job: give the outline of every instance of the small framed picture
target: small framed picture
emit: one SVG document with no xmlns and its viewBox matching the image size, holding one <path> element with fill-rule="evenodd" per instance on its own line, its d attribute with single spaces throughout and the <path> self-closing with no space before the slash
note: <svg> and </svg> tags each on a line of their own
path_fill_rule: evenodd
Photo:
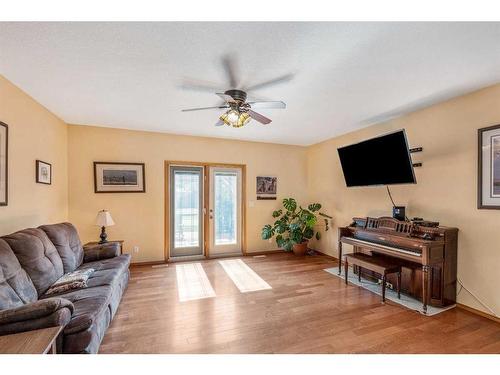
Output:
<svg viewBox="0 0 500 375">
<path fill-rule="evenodd" d="M 483 128 L 478 130 L 478 209 L 500 209 L 500 125 L 496 125 L 491 127 Z"/>
<path fill-rule="evenodd" d="M 257 176 L 256 186 L 257 200 L 276 200 L 277 188 L 277 177 L 269 176 Z"/>
<path fill-rule="evenodd" d="M 95 193 L 124 193 L 145 192 L 145 163 L 139 163 L 107 162 L 94 162 L 94 183 Z"/>
<path fill-rule="evenodd" d="M 0 122 L 0 206 L 7 206 L 8 200 L 8 127 L 6 123 Z"/>
<path fill-rule="evenodd" d="M 52 173 L 52 168 L 51 164 L 43 161 L 37 160 L 36 161 L 36 182 L 38 183 L 51 185 Z"/>
</svg>

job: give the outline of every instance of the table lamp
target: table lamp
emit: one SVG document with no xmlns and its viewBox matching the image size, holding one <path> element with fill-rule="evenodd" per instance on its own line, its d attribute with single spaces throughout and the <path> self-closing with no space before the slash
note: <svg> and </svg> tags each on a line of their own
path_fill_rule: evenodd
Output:
<svg viewBox="0 0 500 375">
<path fill-rule="evenodd" d="M 96 219 L 96 225 L 101 227 L 101 231 L 99 244 L 102 244 L 107 242 L 107 235 L 105 231 L 105 228 L 109 226 L 115 225 L 115 223 L 112 218 L 108 210 L 102 210 L 98 212 Z"/>
</svg>

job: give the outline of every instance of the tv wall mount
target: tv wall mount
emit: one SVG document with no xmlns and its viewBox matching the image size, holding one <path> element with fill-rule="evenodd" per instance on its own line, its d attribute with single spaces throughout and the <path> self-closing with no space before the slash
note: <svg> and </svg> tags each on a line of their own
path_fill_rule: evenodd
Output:
<svg viewBox="0 0 500 375">
<path fill-rule="evenodd" d="M 421 147 L 417 147 L 413 148 L 410 148 L 409 151 L 411 154 L 421 152 L 423 151 L 423 148 Z M 417 163 L 412 163 L 412 165 L 414 168 L 417 167 L 422 167 L 423 163 L 419 162 Z"/>
</svg>

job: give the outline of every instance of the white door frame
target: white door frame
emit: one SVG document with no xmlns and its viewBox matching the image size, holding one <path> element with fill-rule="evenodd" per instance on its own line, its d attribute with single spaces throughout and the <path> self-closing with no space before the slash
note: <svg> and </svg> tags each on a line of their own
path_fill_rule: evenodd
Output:
<svg viewBox="0 0 500 375">
<path fill-rule="evenodd" d="M 170 226 L 169 230 L 171 235 L 170 237 L 169 250 L 169 259 L 174 260 L 179 260 L 196 259 L 204 256 L 204 211 L 204 185 L 205 175 L 203 166 L 185 165 L 169 165 L 169 171 L 170 179 L 169 183 L 170 187 L 169 200 L 170 214 Z M 195 247 L 188 247 L 176 249 L 174 245 L 175 241 L 175 232 L 174 228 L 175 222 L 175 207 L 174 200 L 175 186 L 174 181 L 175 175 L 175 171 L 182 171 L 198 173 L 200 178 L 199 183 L 199 244 Z"/>
<path fill-rule="evenodd" d="M 243 255 L 243 232 L 242 228 L 243 224 L 243 191 L 242 187 L 243 181 L 243 171 L 241 167 L 209 166 L 209 179 L 210 183 L 209 192 L 209 238 L 210 240 L 208 245 L 209 247 L 208 251 L 211 257 L 234 255 Z M 215 174 L 219 172 L 226 173 L 235 173 L 237 177 L 237 192 L 236 196 L 237 202 L 237 219 L 236 244 L 218 245 L 215 244 L 215 216 L 216 214 L 214 205 L 215 203 Z"/>
</svg>

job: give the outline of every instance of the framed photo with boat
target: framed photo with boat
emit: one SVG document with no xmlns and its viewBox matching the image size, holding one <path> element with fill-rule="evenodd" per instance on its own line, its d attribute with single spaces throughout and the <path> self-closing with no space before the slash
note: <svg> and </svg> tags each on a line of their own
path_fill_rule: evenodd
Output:
<svg viewBox="0 0 500 375">
<path fill-rule="evenodd" d="M 106 162 L 94 162 L 94 187 L 95 193 L 145 193 L 145 164 L 143 163 Z"/>
<path fill-rule="evenodd" d="M 483 128 L 478 130 L 478 209 L 500 209 L 500 125 Z"/>
</svg>

